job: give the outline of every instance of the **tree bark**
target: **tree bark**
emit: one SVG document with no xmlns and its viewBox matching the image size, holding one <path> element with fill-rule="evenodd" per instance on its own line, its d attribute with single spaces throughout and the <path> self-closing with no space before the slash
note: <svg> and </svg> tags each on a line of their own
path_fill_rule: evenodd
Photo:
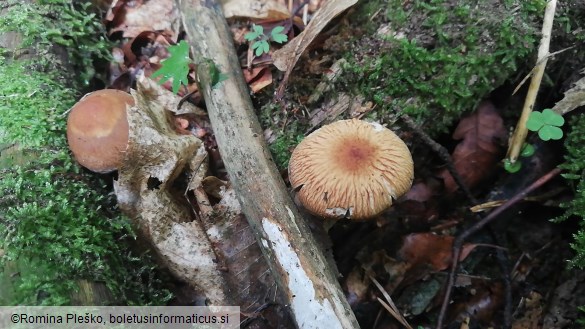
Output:
<svg viewBox="0 0 585 329">
<path fill-rule="evenodd" d="M 232 36 L 219 6 L 214 0 L 177 0 L 195 60 L 199 63 L 197 73 L 199 87 L 205 99 L 211 122 L 223 160 L 243 210 L 282 293 L 289 303 L 292 316 L 298 328 L 359 328 L 358 323 L 338 283 L 335 271 L 331 268 L 289 195 L 276 167 L 271 158 L 250 98 L 232 42 Z M 214 86 L 212 70 L 213 65 L 230 78 Z M 213 64 L 202 59 L 211 59 Z"/>
</svg>

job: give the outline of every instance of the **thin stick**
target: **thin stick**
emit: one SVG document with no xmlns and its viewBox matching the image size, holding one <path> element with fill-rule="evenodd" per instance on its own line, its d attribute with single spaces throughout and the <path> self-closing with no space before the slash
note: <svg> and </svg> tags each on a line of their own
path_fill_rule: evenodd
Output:
<svg viewBox="0 0 585 329">
<path fill-rule="evenodd" d="M 521 115 L 519 119 L 511 140 L 507 155 L 507 158 L 512 164 L 517 160 L 527 135 L 526 123 L 534 107 L 536 99 L 548 58 L 552 27 L 553 23 L 557 0 L 550 0 L 547 4 L 545 11 L 544 19 L 542 29 L 542 35 L 538 52 L 538 56 L 537 65 L 534 70 L 528 92 L 525 101 Z"/>
<path fill-rule="evenodd" d="M 472 235 L 483 228 L 510 207 L 520 201 L 533 191 L 546 183 L 558 175 L 562 170 L 558 168 L 555 168 L 514 196 L 501 206 L 493 211 L 483 219 L 467 229 L 455 238 L 453 245 L 451 270 L 450 271 L 445 293 L 436 328 L 442 329 L 444 320 L 450 300 L 453 286 L 455 282 L 455 278 L 461 252 L 461 249 L 465 240 Z"/>
</svg>

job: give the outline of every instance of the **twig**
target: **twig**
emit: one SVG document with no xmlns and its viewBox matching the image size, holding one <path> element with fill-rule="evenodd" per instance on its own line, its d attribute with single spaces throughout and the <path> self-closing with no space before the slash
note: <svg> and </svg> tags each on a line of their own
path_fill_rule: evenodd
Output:
<svg viewBox="0 0 585 329">
<path fill-rule="evenodd" d="M 536 99 L 548 58 L 551 34 L 556 6 L 556 0 L 550 0 L 546 6 L 542 30 L 542 35 L 538 52 L 538 56 L 537 65 L 534 70 L 521 115 L 519 119 L 511 140 L 507 155 L 507 159 L 512 163 L 516 162 L 527 135 L 526 123 L 534 107 Z"/>
<path fill-rule="evenodd" d="M 561 173 L 561 169 L 555 168 L 514 196 L 501 206 L 493 211 L 483 219 L 467 229 L 454 239 L 452 253 L 452 262 L 448 280 L 442 305 L 436 327 L 438 329 L 442 328 L 447 309 L 451 296 L 451 294 L 454 283 L 462 247 L 464 242 L 467 238 L 483 228 L 506 210 L 524 198 L 530 193 L 543 185 L 559 174 Z"/>
<path fill-rule="evenodd" d="M 454 165 L 451 157 L 448 151 L 440 144 L 435 141 L 427 134 L 419 128 L 416 124 L 409 116 L 405 114 L 401 114 L 401 118 L 411 130 L 415 132 L 423 141 L 427 145 L 444 161 L 447 169 L 460 189 L 461 189 L 473 205 L 477 204 L 478 202 L 473 196 L 471 192 L 456 169 Z"/>
<path fill-rule="evenodd" d="M 404 326 L 408 329 L 413 329 L 396 306 L 388 293 L 382 286 L 374 277 L 370 276 L 370 280 L 373 282 L 383 295 L 387 302 L 384 301 L 378 297 L 377 299 L 380 304 L 398 321 Z"/>
<path fill-rule="evenodd" d="M 553 57 L 558 54 L 562 53 L 568 50 L 575 48 L 576 46 L 574 45 L 552 53 L 547 54 L 544 58 L 540 59 L 536 64 L 531 70 L 522 80 L 515 88 L 512 93 L 514 96 L 517 92 L 532 75 L 539 65 L 543 63 L 544 61 L 549 59 L 549 58 Z"/>
</svg>

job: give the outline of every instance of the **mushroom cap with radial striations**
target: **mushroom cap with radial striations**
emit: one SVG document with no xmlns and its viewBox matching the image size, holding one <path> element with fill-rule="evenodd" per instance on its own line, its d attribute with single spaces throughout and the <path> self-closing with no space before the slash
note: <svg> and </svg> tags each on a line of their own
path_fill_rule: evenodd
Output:
<svg viewBox="0 0 585 329">
<path fill-rule="evenodd" d="M 395 133 L 379 124 L 354 119 L 343 120 L 324 126 L 307 136 L 293 151 L 289 164 L 289 177 L 291 184 L 303 206 L 313 214 L 328 218 L 346 218 L 361 220 L 376 216 L 392 205 L 393 201 L 408 191 L 411 187 L 414 174 L 413 161 L 408 147 Z"/>
<path fill-rule="evenodd" d="M 134 106 L 134 98 L 129 94 L 120 90 L 108 89 L 91 92 L 85 96 L 71 108 L 67 123 L 67 137 L 69 146 L 76 160 L 83 166 L 95 172 L 105 173 L 117 170 L 122 161 L 128 144 L 129 128 L 126 111 L 127 105 Z"/>
</svg>

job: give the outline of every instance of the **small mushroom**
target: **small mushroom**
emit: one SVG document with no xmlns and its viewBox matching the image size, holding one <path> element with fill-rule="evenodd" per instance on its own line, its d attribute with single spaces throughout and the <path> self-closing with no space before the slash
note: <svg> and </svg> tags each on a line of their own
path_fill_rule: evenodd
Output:
<svg viewBox="0 0 585 329">
<path fill-rule="evenodd" d="M 393 201 L 408 191 L 412 183 L 414 170 L 412 157 L 406 145 L 396 134 L 379 124 L 354 119 L 340 121 L 324 126 L 307 136 L 294 150 L 289 163 L 289 177 L 291 184 L 303 206 L 313 214 L 328 218 L 348 218 L 357 220 L 366 219 L 377 215 L 392 205 Z"/>
<path fill-rule="evenodd" d="M 69 146 L 77 161 L 83 166 L 95 172 L 104 173 L 114 171 L 120 166 L 127 148 L 129 129 L 126 112 L 127 105 L 134 106 L 134 98 L 129 94 L 120 90 L 106 89 L 88 94 L 72 107 L 67 122 L 67 137 Z"/>
</svg>

